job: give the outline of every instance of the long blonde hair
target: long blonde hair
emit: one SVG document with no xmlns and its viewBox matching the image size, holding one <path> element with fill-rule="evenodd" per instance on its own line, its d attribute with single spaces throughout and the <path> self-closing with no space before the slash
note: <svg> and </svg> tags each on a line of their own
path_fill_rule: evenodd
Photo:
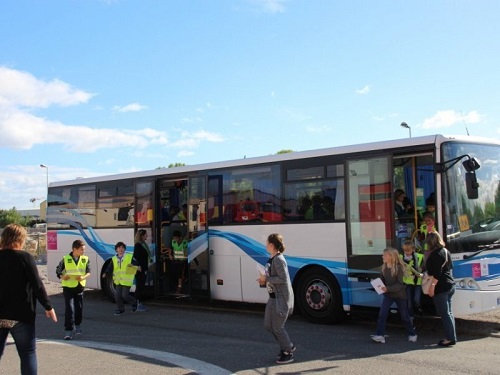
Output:
<svg viewBox="0 0 500 375">
<path fill-rule="evenodd" d="M 391 247 L 387 247 L 383 252 L 389 254 L 390 261 L 388 265 L 385 261 L 382 266 L 382 272 L 386 271 L 386 269 L 389 269 L 392 276 L 396 276 L 400 271 L 406 275 L 407 271 L 407 267 L 399 255 L 399 251 Z"/>
</svg>

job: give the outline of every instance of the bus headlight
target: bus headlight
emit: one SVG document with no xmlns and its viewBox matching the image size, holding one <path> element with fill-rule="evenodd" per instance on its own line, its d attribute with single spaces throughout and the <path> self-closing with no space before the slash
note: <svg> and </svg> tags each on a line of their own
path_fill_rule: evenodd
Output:
<svg viewBox="0 0 500 375">
<path fill-rule="evenodd" d="M 471 278 L 463 278 L 465 279 L 461 279 L 456 282 L 456 286 L 460 288 L 461 289 L 474 290 L 478 290 L 479 288 L 479 286 L 475 280 Z"/>
</svg>

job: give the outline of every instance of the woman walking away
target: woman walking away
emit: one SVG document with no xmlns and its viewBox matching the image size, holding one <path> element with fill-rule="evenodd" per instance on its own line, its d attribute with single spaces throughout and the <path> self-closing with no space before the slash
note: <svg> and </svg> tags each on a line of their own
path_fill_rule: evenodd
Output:
<svg viewBox="0 0 500 375">
<path fill-rule="evenodd" d="M 392 248 L 387 248 L 382 252 L 383 263 L 380 277 L 385 286 L 381 288 L 383 292 L 383 298 L 378 318 L 376 334 L 371 336 L 373 341 L 381 343 L 385 343 L 385 327 L 391 305 L 396 302 L 402 321 L 407 329 L 409 342 L 417 342 L 417 336 L 413 325 L 410 320 L 406 298 L 406 290 L 403 282 L 403 278 L 405 274 L 406 266 L 401 259 L 397 250 Z"/>
<path fill-rule="evenodd" d="M 452 311 L 451 301 L 455 291 L 455 283 L 451 274 L 452 264 L 450 255 L 445 246 L 444 242 L 438 232 L 432 232 L 427 235 L 426 242 L 429 254 L 426 261 L 425 266 L 428 275 L 433 277 L 431 284 L 429 295 L 433 300 L 436 310 L 437 315 L 441 318 L 443 323 L 446 339 L 438 341 L 438 345 L 446 347 L 455 345 L 457 340 L 455 326 L 455 320 Z"/>
<path fill-rule="evenodd" d="M 145 229 L 139 229 L 136 233 L 133 257 L 137 262 L 139 266 L 136 275 L 136 286 L 135 295 L 136 301 L 135 311 L 140 312 L 144 312 L 146 310 L 142 303 L 147 276 L 148 271 L 151 260 L 152 255 L 149 247 L 146 241 L 148 235 Z"/>
<path fill-rule="evenodd" d="M 26 229 L 16 223 L 6 226 L 1 235 L 0 242 L 0 357 L 1 359 L 9 332 L 14 340 L 21 362 L 20 366 L 22 375 L 37 375 L 37 364 L 35 330 L 36 304 L 37 299 L 44 308 L 46 316 L 57 322 L 56 314 L 48 297 L 44 286 L 41 280 L 33 257 L 23 250 L 27 235 Z"/>
<path fill-rule="evenodd" d="M 285 328 L 285 324 L 288 318 L 293 312 L 294 296 L 289 275 L 286 261 L 283 255 L 285 248 L 282 236 L 275 233 L 268 236 L 266 248 L 270 256 L 266 265 L 265 274 L 261 274 L 258 280 L 259 286 L 266 287 L 269 294 L 269 298 L 265 310 L 264 325 L 267 330 L 271 332 L 279 344 L 281 349 L 276 362 L 280 364 L 290 363 L 294 360 L 293 353 L 296 349 L 290 340 L 289 336 Z"/>
</svg>

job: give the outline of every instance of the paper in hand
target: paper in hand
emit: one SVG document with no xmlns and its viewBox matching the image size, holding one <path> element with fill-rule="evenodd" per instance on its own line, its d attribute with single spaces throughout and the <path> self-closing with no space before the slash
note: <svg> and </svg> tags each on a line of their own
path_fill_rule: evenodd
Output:
<svg viewBox="0 0 500 375">
<path fill-rule="evenodd" d="M 265 270 L 263 266 L 258 263 L 256 263 L 256 269 L 258 274 L 261 275 L 265 275 Z"/>
<path fill-rule="evenodd" d="M 380 278 L 376 278 L 376 279 L 371 280 L 371 284 L 374 288 L 375 290 L 379 295 L 384 293 L 385 292 L 381 289 L 385 286 L 383 282 Z"/>
</svg>

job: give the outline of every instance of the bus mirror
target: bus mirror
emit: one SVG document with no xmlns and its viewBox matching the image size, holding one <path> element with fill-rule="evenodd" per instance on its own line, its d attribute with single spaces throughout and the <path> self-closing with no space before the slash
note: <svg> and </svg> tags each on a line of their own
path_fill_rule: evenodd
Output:
<svg viewBox="0 0 500 375">
<path fill-rule="evenodd" d="M 479 185 L 477 181 L 476 174 L 473 172 L 466 172 L 466 185 L 467 197 L 470 199 L 477 199 L 478 197 L 478 191 Z"/>
<path fill-rule="evenodd" d="M 466 160 L 462 163 L 467 172 L 472 172 L 480 168 L 480 165 L 478 161 L 474 158 L 470 158 Z"/>
</svg>

